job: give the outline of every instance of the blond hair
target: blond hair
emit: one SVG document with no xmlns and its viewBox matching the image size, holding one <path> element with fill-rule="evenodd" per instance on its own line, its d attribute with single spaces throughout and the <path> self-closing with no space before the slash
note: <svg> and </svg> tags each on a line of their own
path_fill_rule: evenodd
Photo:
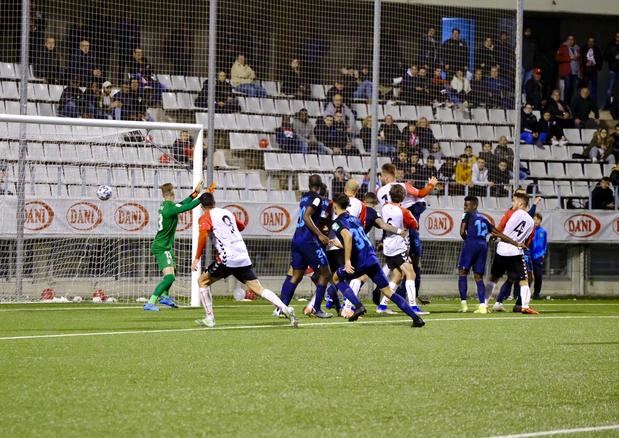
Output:
<svg viewBox="0 0 619 438">
<path fill-rule="evenodd" d="M 163 196 L 165 197 L 171 195 L 173 192 L 174 187 L 172 183 L 166 183 L 162 185 L 161 184 L 160 188 Z"/>
</svg>

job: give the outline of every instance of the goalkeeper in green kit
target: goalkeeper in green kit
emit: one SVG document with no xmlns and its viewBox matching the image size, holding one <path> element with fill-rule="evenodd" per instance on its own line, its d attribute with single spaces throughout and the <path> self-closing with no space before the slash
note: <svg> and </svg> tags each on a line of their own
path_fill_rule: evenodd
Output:
<svg viewBox="0 0 619 438">
<path fill-rule="evenodd" d="M 173 186 L 170 182 L 160 186 L 164 200 L 158 211 L 157 233 L 151 245 L 151 252 L 155 258 L 159 268 L 162 272 L 163 278 L 158 284 L 150 297 L 149 302 L 144 305 L 144 311 L 160 311 L 156 304 L 158 299 L 162 305 L 174 308 L 178 307 L 174 301 L 169 295 L 169 290 L 175 280 L 175 257 L 173 248 L 178 220 L 178 215 L 184 212 L 191 210 L 200 204 L 199 195 L 202 189 L 202 182 L 199 182 L 190 196 L 184 199 L 179 203 L 174 202 L 175 195 Z"/>
</svg>

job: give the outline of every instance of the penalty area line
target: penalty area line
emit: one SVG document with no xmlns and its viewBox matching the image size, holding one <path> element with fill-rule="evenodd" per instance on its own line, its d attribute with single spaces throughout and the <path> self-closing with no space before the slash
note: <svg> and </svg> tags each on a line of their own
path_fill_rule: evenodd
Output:
<svg viewBox="0 0 619 438">
<path fill-rule="evenodd" d="M 243 325 L 219 326 L 210 329 L 201 327 L 166 329 L 133 330 L 123 331 L 92 332 L 32 335 L 0 337 L 0 341 L 66 338 L 104 336 L 133 335 L 131 334 L 170 333 L 190 332 L 199 331 L 216 331 L 249 330 L 272 328 L 289 328 L 289 324 L 285 324 L 283 323 L 275 324 Z M 619 315 L 602 315 L 598 316 L 556 316 L 528 317 L 520 316 L 500 317 L 444 318 L 430 318 L 426 319 L 426 323 L 445 322 L 474 321 L 511 321 L 515 320 L 524 321 L 540 321 L 552 319 L 618 319 Z M 329 326 L 347 326 L 352 327 L 362 325 L 384 325 L 406 323 L 412 321 L 409 319 L 387 319 L 383 320 L 359 321 L 352 323 L 345 321 L 321 322 L 301 324 L 299 328 L 305 328 Z"/>
<path fill-rule="evenodd" d="M 523 438 L 544 436 L 561 435 L 596 432 L 614 430 L 619 430 L 619 424 L 615 424 L 611 425 L 597 426 L 586 427 L 567 429 L 560 429 L 544 431 L 526 433 L 506 435 L 496 435 L 489 438 Z"/>
</svg>

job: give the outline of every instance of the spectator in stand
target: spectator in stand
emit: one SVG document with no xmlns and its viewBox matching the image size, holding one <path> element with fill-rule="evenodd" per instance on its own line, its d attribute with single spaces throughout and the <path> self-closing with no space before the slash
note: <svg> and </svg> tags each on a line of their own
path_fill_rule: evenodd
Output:
<svg viewBox="0 0 619 438">
<path fill-rule="evenodd" d="M 132 57 L 129 63 L 128 68 L 127 75 L 130 77 L 139 77 L 140 81 L 144 81 L 144 85 L 150 81 L 153 74 L 153 70 L 152 66 L 149 61 L 145 58 L 143 48 L 137 47 L 133 49 Z"/>
<path fill-rule="evenodd" d="M 451 37 L 442 44 L 444 61 L 448 65 L 452 68 L 466 68 L 469 64 L 469 50 L 465 42 L 460 37 L 460 29 L 456 28 L 452 29 Z"/>
<path fill-rule="evenodd" d="M 282 122 L 280 127 L 276 128 L 275 133 L 277 143 L 284 152 L 291 153 L 296 153 L 307 154 L 308 150 L 308 146 L 307 143 L 302 143 L 298 137 L 294 129 L 289 116 L 282 116 Z"/>
<path fill-rule="evenodd" d="M 458 104 L 462 103 L 466 108 L 468 105 L 468 97 L 471 91 L 471 87 L 469 79 L 465 77 L 464 73 L 462 69 L 457 69 L 456 72 L 451 81 L 451 87 L 450 98 L 453 103 Z"/>
<path fill-rule="evenodd" d="M 215 87 L 215 113 L 229 113 L 240 112 L 241 110 L 240 106 L 231 86 L 224 71 L 218 71 Z M 208 108 L 208 81 L 204 81 L 200 92 L 195 100 L 195 106 L 201 108 Z"/>
<path fill-rule="evenodd" d="M 527 144 L 544 144 L 546 138 L 546 134 L 540 134 L 538 131 L 538 122 L 537 118 L 533 113 L 533 109 L 532 105 L 527 103 L 523 108 L 521 114 L 521 131 L 520 140 Z"/>
<path fill-rule="evenodd" d="M 491 174 L 496 168 L 497 162 L 493 153 L 492 148 L 492 142 L 484 142 L 482 145 L 482 151 L 478 155 L 478 159 L 483 158 Z"/>
<path fill-rule="evenodd" d="M 310 87 L 305 79 L 301 69 L 300 63 L 298 59 L 294 58 L 290 62 L 288 67 L 282 76 L 281 80 L 282 80 L 281 90 L 283 94 L 293 96 L 298 99 L 302 99 L 310 97 Z"/>
<path fill-rule="evenodd" d="M 610 112 L 612 116 L 613 120 L 619 120 L 619 86 L 616 86 L 611 97 L 611 102 L 609 108 Z"/>
<path fill-rule="evenodd" d="M 323 144 L 332 151 L 333 154 L 342 154 L 347 145 L 348 140 L 348 136 L 345 130 L 340 126 L 336 126 L 334 116 L 330 115 L 325 115 L 324 118 L 318 118 L 315 129 L 315 135 L 318 141 Z"/>
<path fill-rule="evenodd" d="M 334 173 L 334 177 L 332 181 L 331 196 L 338 194 L 344 193 L 345 185 L 349 178 L 349 177 L 344 168 L 340 166 L 341 167 L 337 167 Z"/>
<path fill-rule="evenodd" d="M 61 117 L 80 118 L 84 112 L 85 108 L 85 103 L 84 94 L 79 87 L 78 79 L 71 78 L 68 85 L 63 91 L 60 97 L 58 109 L 59 116 Z"/>
<path fill-rule="evenodd" d="M 508 197 L 508 190 L 507 188 L 510 182 L 510 170 L 507 161 L 501 160 L 498 164 L 494 169 L 489 169 L 489 175 L 490 181 L 495 184 L 491 188 L 491 196 L 498 197 Z"/>
<path fill-rule="evenodd" d="M 425 164 L 421 168 L 418 178 L 423 181 L 427 181 L 429 178 L 438 176 L 438 172 L 436 167 L 435 158 L 430 154 L 425 161 Z"/>
<path fill-rule="evenodd" d="M 72 76 L 77 82 L 79 87 L 83 87 L 89 85 L 93 78 L 101 75 L 101 73 L 96 66 L 95 60 L 90 50 L 90 44 L 88 40 L 84 39 L 79 43 L 79 49 L 72 57 L 70 63 L 70 72 Z"/>
<path fill-rule="evenodd" d="M 478 55 L 478 59 L 476 68 L 482 70 L 484 74 L 489 74 L 491 67 L 495 67 L 498 66 L 495 49 L 492 38 L 488 36 L 484 38 L 483 45 L 479 48 Z"/>
<path fill-rule="evenodd" d="M 616 32 L 613 40 L 609 42 L 604 52 L 604 58 L 608 64 L 608 77 L 607 100 L 606 104 L 607 108 L 610 108 L 613 101 L 613 94 L 618 89 L 617 82 L 619 79 L 619 31 Z M 619 118 L 616 114 L 614 118 Z M 614 99 L 617 105 L 616 99 Z"/>
<path fill-rule="evenodd" d="M 339 94 L 342 98 L 345 105 L 350 105 L 352 101 L 352 92 L 349 92 L 349 90 L 346 90 L 344 80 L 342 76 L 338 76 L 335 81 L 333 86 L 326 92 L 325 97 L 328 102 L 332 102 L 334 97 Z"/>
<path fill-rule="evenodd" d="M 571 34 L 567 36 L 566 40 L 557 51 L 555 59 L 558 63 L 559 75 L 564 84 L 564 99 L 569 102 L 571 101 L 579 85 L 581 72 L 580 67 L 580 50 L 579 46 L 575 44 L 575 36 Z"/>
<path fill-rule="evenodd" d="M 465 187 L 469 187 L 472 186 L 472 165 L 469 161 L 468 157 L 463 153 L 459 158 L 458 162 L 455 167 L 455 177 L 456 189 L 454 194 L 461 195 L 465 193 Z"/>
<path fill-rule="evenodd" d="M 406 127 L 402 131 L 402 139 L 408 151 L 413 151 L 418 149 L 419 140 L 416 131 L 416 123 L 413 121 L 409 121 Z"/>
<path fill-rule="evenodd" d="M 89 88 L 85 91 L 84 96 L 84 114 L 81 116 L 84 118 L 101 118 L 99 112 L 98 104 L 101 94 L 101 88 L 97 82 L 92 82 Z"/>
<path fill-rule="evenodd" d="M 493 66 L 490 70 L 490 75 L 485 80 L 485 90 L 487 94 L 487 105 L 493 108 L 504 108 L 508 106 L 506 98 L 508 94 L 508 87 L 505 81 L 499 77 L 499 69 Z"/>
<path fill-rule="evenodd" d="M 614 196 L 613 189 L 610 188 L 610 178 L 604 176 L 600 181 L 598 186 L 594 188 L 591 195 L 592 209 L 596 209 L 611 210 L 615 208 L 614 201 Z"/>
<path fill-rule="evenodd" d="M 512 84 L 514 83 L 514 78 L 512 72 L 515 72 L 515 37 L 510 35 L 505 31 L 501 31 L 495 48 L 496 54 L 496 59 L 499 66 L 499 72 L 503 79 Z"/>
<path fill-rule="evenodd" d="M 445 182 L 453 182 L 455 177 L 455 167 L 456 163 L 454 157 L 445 157 L 443 163 L 439 169 L 438 174 L 439 179 Z"/>
<path fill-rule="evenodd" d="M 428 156 L 431 155 L 434 157 L 436 166 L 438 169 L 442 163 L 443 158 L 443 154 L 439 143 L 435 143 L 433 144 L 432 144 L 429 152 L 428 152 L 424 150 L 423 152 L 424 160 L 427 160 Z"/>
<path fill-rule="evenodd" d="M 343 96 L 338 94 L 334 94 L 332 100 L 327 106 L 325 110 L 324 115 L 335 115 L 336 112 L 340 112 L 343 114 L 347 128 L 347 132 L 354 135 L 356 126 L 355 116 L 351 109 L 344 102 Z"/>
<path fill-rule="evenodd" d="M 583 81 L 584 85 L 588 87 L 591 93 L 593 99 L 597 104 L 598 94 L 598 75 L 603 65 L 603 58 L 601 50 L 596 44 L 595 38 L 590 35 L 587 39 L 586 45 L 582 49 L 582 59 L 581 57 Z"/>
<path fill-rule="evenodd" d="M 513 168 L 514 156 L 514 151 L 508 146 L 508 142 L 506 136 L 501 136 L 497 145 L 495 149 L 495 156 L 497 161 L 504 160 L 508 163 L 508 168 L 511 169 Z"/>
<path fill-rule="evenodd" d="M 64 81 L 64 76 L 56 48 L 56 38 L 47 36 L 44 47 L 34 59 L 33 62 L 34 73 L 35 77 L 43 79 L 47 84 L 62 84 Z"/>
<path fill-rule="evenodd" d="M 487 168 L 485 160 L 482 158 L 478 158 L 477 160 L 471 167 L 472 178 L 471 178 L 473 186 L 470 191 L 474 196 L 480 196 L 484 197 L 487 196 L 487 187 L 493 187 L 494 183 L 490 181 L 489 176 L 489 169 Z"/>
<path fill-rule="evenodd" d="M 116 102 L 115 117 L 116 120 L 132 120 L 137 121 L 145 119 L 146 107 L 139 88 L 139 82 L 136 78 L 131 80 L 123 82 L 121 91 L 114 95 L 114 101 Z"/>
<path fill-rule="evenodd" d="M 312 152 L 316 152 L 319 154 L 330 154 L 333 152 L 323 144 L 318 141 L 314 133 L 315 128 L 308 116 L 308 111 L 303 107 L 295 116 L 292 122 L 292 126 L 301 144 L 301 148 Z"/>
<path fill-rule="evenodd" d="M 542 215 L 539 213 L 535 213 L 534 220 L 535 225 L 530 250 L 530 255 L 532 260 L 534 283 L 534 289 L 532 297 L 534 299 L 541 299 L 541 291 L 543 278 L 544 261 L 548 251 L 547 231 L 541 226 L 542 220 Z"/>
<path fill-rule="evenodd" d="M 372 80 L 371 75 L 367 67 L 363 67 L 358 71 L 357 80 L 357 87 L 353 94 L 354 99 L 359 99 L 370 100 L 372 96 Z"/>
<path fill-rule="evenodd" d="M 541 138 L 543 135 L 545 139 L 542 144 L 546 145 L 565 145 L 568 143 L 561 125 L 557 120 L 553 119 L 549 111 L 544 111 L 542 117 L 538 123 L 537 130 Z"/>
<path fill-rule="evenodd" d="M 430 87 L 430 82 L 427 76 L 427 72 L 426 68 L 422 66 L 417 71 L 416 75 L 411 78 L 407 81 L 403 81 L 402 86 L 402 96 L 407 103 L 419 105 L 424 105 L 429 104 L 431 100 Z M 404 78 L 408 78 L 407 74 Z"/>
<path fill-rule="evenodd" d="M 471 86 L 471 91 L 469 95 L 469 102 L 474 106 L 487 106 L 487 96 L 488 94 L 485 88 L 485 80 L 481 69 L 476 69 L 473 78 L 470 82 Z"/>
<path fill-rule="evenodd" d="M 619 122 L 615 127 L 614 131 L 610 136 L 612 140 L 612 159 L 613 157 L 615 163 L 619 163 Z M 617 187 L 619 187 L 619 184 L 612 184 L 616 186 Z M 611 158 L 611 157 L 609 157 L 609 162 Z"/>
<path fill-rule="evenodd" d="M 385 115 L 385 122 L 380 127 L 378 141 L 378 153 L 385 155 L 395 155 L 397 143 L 401 138 L 402 134 L 398 126 L 394 123 L 392 115 Z"/>
<path fill-rule="evenodd" d="M 107 81 L 102 84 L 102 87 L 98 102 L 98 118 L 110 120 L 114 120 L 114 109 L 121 106 L 114 98 L 111 93 L 112 91 L 112 86 L 111 82 Z"/>
<path fill-rule="evenodd" d="M 407 152 L 405 150 L 401 150 L 393 161 L 393 165 L 398 169 L 400 169 L 406 172 L 409 169 L 410 165 L 410 161 L 409 161 Z"/>
<path fill-rule="evenodd" d="M 367 152 L 371 150 L 371 128 L 372 120 L 371 116 L 366 116 L 362 121 L 362 126 L 360 130 L 359 135 L 363 142 L 364 148 Z"/>
<path fill-rule="evenodd" d="M 418 48 L 418 63 L 428 68 L 432 68 L 435 66 L 442 64 L 441 55 L 440 56 L 441 49 L 440 42 L 436 35 L 436 29 L 434 26 L 430 26 L 420 42 Z"/>
<path fill-rule="evenodd" d="M 612 171 L 610 175 L 610 179 L 615 189 L 619 188 L 619 160 L 615 161 L 615 166 Z"/>
<path fill-rule="evenodd" d="M 526 82 L 524 86 L 526 99 L 526 103 L 531 105 L 535 110 L 541 110 L 545 102 L 546 93 L 544 84 L 542 80 L 542 70 L 539 68 L 534 68 L 532 71 L 532 77 Z"/>
<path fill-rule="evenodd" d="M 474 155 L 473 151 L 472 146 L 468 145 L 466 145 L 464 151 L 464 155 L 466 156 L 467 160 L 471 166 L 477 161 L 477 156 Z"/>
<path fill-rule="evenodd" d="M 560 97 L 560 90 L 556 89 L 552 91 L 550 100 L 548 98 L 544 111 L 550 112 L 552 118 L 560 122 L 562 128 L 570 128 L 573 122 L 572 119 L 572 113 L 571 109 Z"/>
<path fill-rule="evenodd" d="M 528 26 L 524 31 L 522 43 L 522 85 L 526 84 L 533 76 L 537 52 L 537 47 L 536 42 L 532 35 L 532 29 Z M 527 103 L 530 103 L 527 99 Z"/>
<path fill-rule="evenodd" d="M 340 69 L 341 79 L 344 85 L 344 95 L 345 103 L 350 106 L 353 100 L 353 95 L 358 86 L 357 81 L 357 73 L 352 67 L 348 66 Z"/>
<path fill-rule="evenodd" d="M 599 124 L 599 110 L 594 98 L 590 97 L 590 91 L 588 87 L 582 87 L 577 95 L 571 100 L 571 107 L 574 120 L 574 124 L 576 128 L 596 128 Z M 593 113 L 594 117 L 592 119 L 589 115 Z"/>
<path fill-rule="evenodd" d="M 593 160 L 606 161 L 612 153 L 613 147 L 613 141 L 606 128 L 599 128 L 594 134 L 588 146 L 585 147 L 583 151 L 583 156 L 588 157 Z"/>
<path fill-rule="evenodd" d="M 243 54 L 239 54 L 231 69 L 231 83 L 235 90 L 241 93 L 243 93 L 251 97 L 257 97 L 264 98 L 268 97 L 266 90 L 256 82 L 256 74 L 254 71 L 246 62 L 245 56 Z"/>
<path fill-rule="evenodd" d="M 188 164 L 192 162 L 194 144 L 194 140 L 190 135 L 188 131 L 181 131 L 179 138 L 176 139 L 172 147 L 172 155 L 174 160 L 180 163 L 184 164 Z"/>
<path fill-rule="evenodd" d="M 429 150 L 433 144 L 438 142 L 429 126 L 428 119 L 425 117 L 418 118 L 416 131 L 417 135 L 419 148 Z"/>
</svg>

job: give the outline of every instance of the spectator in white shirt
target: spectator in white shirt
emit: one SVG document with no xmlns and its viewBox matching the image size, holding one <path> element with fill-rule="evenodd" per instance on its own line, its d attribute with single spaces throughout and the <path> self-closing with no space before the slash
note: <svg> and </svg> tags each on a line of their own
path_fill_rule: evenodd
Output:
<svg viewBox="0 0 619 438">
<path fill-rule="evenodd" d="M 487 192 L 487 187 L 491 187 L 495 184 L 489 180 L 489 172 L 484 159 L 479 157 L 476 162 L 472 166 L 472 179 L 473 187 L 471 188 L 471 192 L 473 196 L 486 196 Z"/>
</svg>

